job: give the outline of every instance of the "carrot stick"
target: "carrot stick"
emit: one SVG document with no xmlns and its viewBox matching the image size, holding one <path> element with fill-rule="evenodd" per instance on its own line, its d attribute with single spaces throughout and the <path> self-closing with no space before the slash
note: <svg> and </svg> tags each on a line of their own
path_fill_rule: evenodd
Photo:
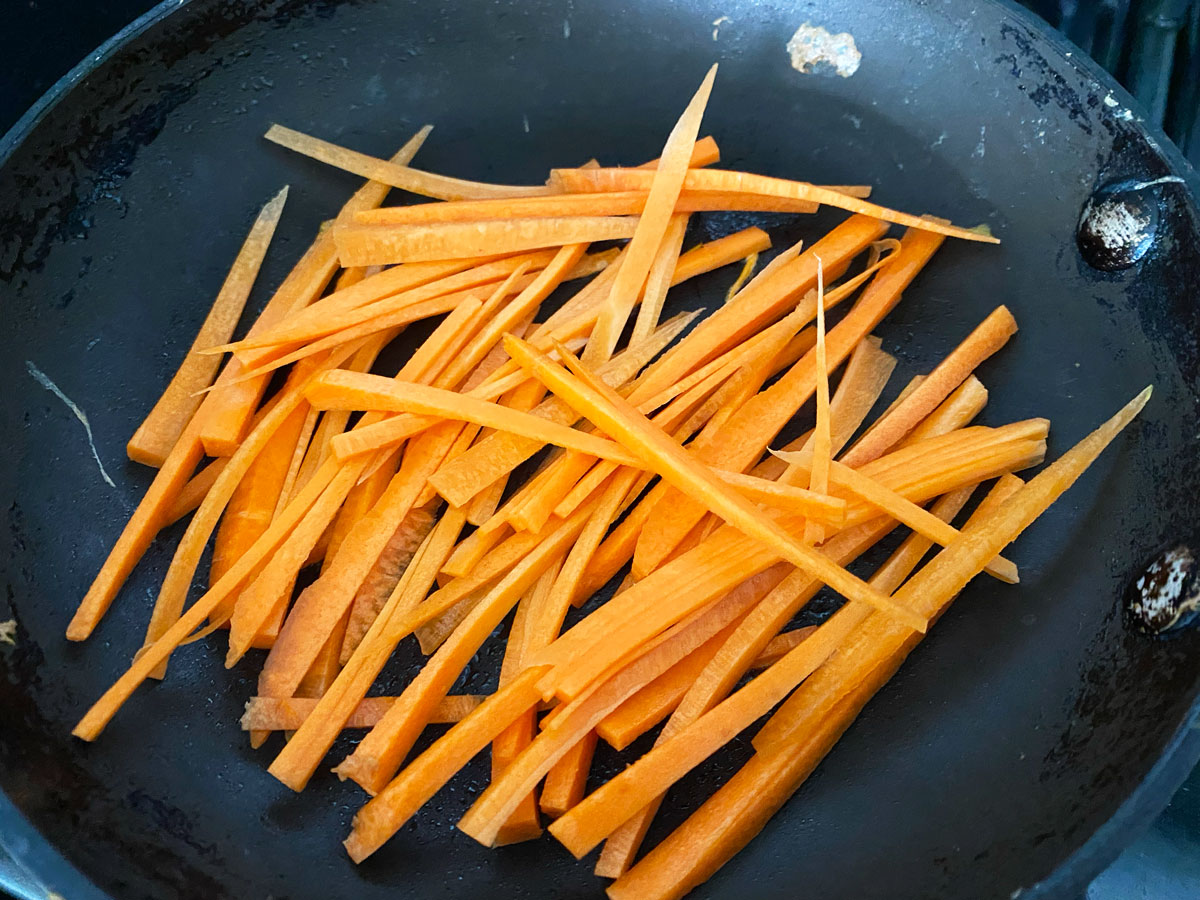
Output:
<svg viewBox="0 0 1200 900">
<path fill-rule="evenodd" d="M 808 489 L 816 494 L 827 494 L 829 487 L 829 471 L 833 455 L 830 416 L 830 398 L 826 340 L 823 265 L 821 259 L 817 256 L 817 287 L 816 320 L 817 341 L 815 347 L 816 385 L 816 411 Z M 810 517 L 805 524 L 805 541 L 812 544 L 821 543 L 825 536 L 824 528 Z"/>
<path fill-rule="evenodd" d="M 782 632 L 770 640 L 751 664 L 751 670 L 759 670 L 767 668 L 772 665 L 814 633 L 817 626 L 806 626 Z"/>
<path fill-rule="evenodd" d="M 596 690 L 561 708 L 528 748 L 515 759 L 500 779 L 493 782 L 458 823 L 459 829 L 486 846 L 493 845 L 500 825 L 530 789 L 577 743 L 614 709 L 644 686 L 694 650 L 748 608 L 753 601 L 753 592 L 744 592 L 722 599 L 694 620 L 617 671 Z"/>
<path fill-rule="evenodd" d="M 562 816 L 581 800 L 585 793 L 586 783 L 597 742 L 597 735 L 595 730 L 589 732 L 549 769 L 539 800 L 542 812 L 552 817 Z"/>
<path fill-rule="evenodd" d="M 654 170 L 648 172 L 648 198 L 634 234 L 584 353 L 588 366 L 594 366 L 606 361 L 614 350 L 628 318 L 638 299 L 674 216 L 674 208 L 684 181 L 690 156 L 718 68 L 714 64 L 668 136 L 660 163 Z M 643 324 L 640 334 L 650 330 L 651 324 L 649 320 Z"/>
<path fill-rule="evenodd" d="M 401 696 L 401 700 L 336 769 L 339 777 L 350 778 L 372 794 L 381 790 L 393 776 L 428 721 L 428 716 L 487 637 L 511 609 L 521 594 L 528 590 L 551 562 L 573 542 L 585 524 L 590 508 L 584 507 L 572 518 L 562 523 L 509 573 L 471 613 L 427 663 Z"/>
<path fill-rule="evenodd" d="M 315 478 L 271 525 L 251 549 L 240 558 L 226 574 L 179 617 L 158 640 L 137 656 L 131 666 L 101 697 L 88 711 L 71 733 L 84 740 L 94 740 L 136 688 L 160 666 L 179 645 L 225 602 L 263 561 L 277 550 L 319 496 L 318 485 Z"/>
<path fill-rule="evenodd" d="M 657 361 L 639 388 L 639 394 L 632 398 L 635 403 L 664 389 L 725 350 L 738 344 L 790 310 L 815 284 L 816 271 L 814 254 L 819 255 L 831 271 L 853 258 L 883 234 L 887 225 L 869 217 L 855 216 L 835 228 L 803 254 L 774 271 L 771 278 L 758 277 L 740 293 L 735 301 L 724 305 L 700 323 L 687 337 Z"/>
<path fill-rule="evenodd" d="M 814 202 L 911 228 L 915 228 L 946 236 L 984 243 L 999 243 L 998 239 L 982 231 L 956 227 L 938 219 L 911 215 L 857 199 L 843 193 L 823 187 L 748 173 L 713 169 L 689 169 L 683 182 L 683 189 L 696 191 L 711 190 L 734 194 L 742 193 Z M 601 169 L 584 170 L 552 170 L 566 192 L 646 190 L 652 179 L 651 173 L 630 169 Z"/>
<path fill-rule="evenodd" d="M 627 401 L 576 364 L 574 377 L 518 339 L 505 340 L 509 353 L 550 389 L 640 457 L 643 463 L 680 488 L 691 493 L 732 524 L 777 550 L 788 560 L 817 576 L 843 595 L 868 602 L 920 630 L 925 624 L 910 612 L 895 606 L 890 600 L 793 538 L 776 522 L 765 517 L 735 491 L 724 485 L 717 477 L 636 411 Z M 571 355 L 563 349 L 559 355 L 567 359 Z"/>
<path fill-rule="evenodd" d="M 702 168 L 714 164 L 720 160 L 719 148 L 714 138 L 706 136 L 698 139 L 694 144 L 688 165 L 692 168 Z M 656 159 L 640 164 L 634 168 L 656 170 L 662 159 Z"/>
<path fill-rule="evenodd" d="M 200 436 L 206 453 L 213 456 L 231 456 L 246 429 L 267 385 L 266 377 L 250 379 L 244 377 L 245 367 L 236 357 L 228 362 L 217 383 L 223 387 L 214 391 L 203 401 L 204 421 Z M 252 339 L 270 331 L 293 312 L 307 306 L 319 297 L 337 268 L 336 251 L 331 233 L 326 229 L 288 275 L 249 331 L 246 339 Z M 389 191 L 386 185 L 371 181 L 361 187 L 343 206 L 342 213 L 351 215 L 360 210 L 381 204 Z M 429 128 L 425 127 L 417 132 L 393 157 L 393 162 L 404 163 L 411 161 L 428 136 Z"/>
<path fill-rule="evenodd" d="M 410 511 L 385 545 L 378 558 L 353 599 L 340 652 L 342 658 L 347 660 L 367 632 L 371 624 L 382 609 L 419 547 L 434 525 L 435 513 L 430 507 L 417 507 Z"/>
<path fill-rule="evenodd" d="M 214 460 L 196 473 L 179 491 L 172 505 L 164 514 L 162 527 L 167 527 L 195 510 L 202 501 L 226 463 L 226 457 Z"/>
<path fill-rule="evenodd" d="M 542 186 L 520 187 L 479 183 L 420 171 L 397 162 L 390 162 L 365 155 L 295 131 L 274 123 L 263 136 L 268 140 L 329 165 L 402 190 L 444 200 L 483 199 L 501 197 L 521 197 L 555 193 L 552 189 Z"/>
<path fill-rule="evenodd" d="M 344 843 L 351 858 L 359 863 L 379 847 L 464 766 L 505 728 L 510 721 L 537 700 L 536 682 L 541 670 L 529 668 L 502 690 L 489 697 L 415 760 L 377 796 L 361 808 L 354 818 L 351 834 Z"/>
<path fill-rule="evenodd" d="M 297 405 L 266 442 L 262 450 L 250 464 L 243 477 L 234 489 L 217 528 L 210 567 L 209 584 L 215 584 L 232 565 L 265 531 L 274 517 L 288 464 L 307 413 L 303 405 Z"/>
<path fill-rule="evenodd" d="M 531 457 L 544 446 L 544 442 L 526 439 L 502 432 L 484 439 L 440 470 L 430 480 L 435 489 L 453 505 L 462 505 L 481 490 Z M 647 340 L 631 346 L 601 367 L 598 374 L 618 385 L 630 380 L 651 359 L 670 343 L 690 321 L 691 317 L 681 317 L 665 323 Z M 550 398 L 530 413 L 561 425 L 569 425 L 579 418 L 577 413 L 561 401 Z"/>
<path fill-rule="evenodd" d="M 810 352 L 769 388 L 747 401 L 697 455 L 697 460 L 727 471 L 742 471 L 758 460 L 769 442 L 815 391 L 817 377 L 816 352 Z M 840 364 L 894 306 L 903 291 L 940 245 L 941 237 L 910 230 L 897 257 L 875 276 L 854 308 L 828 334 L 825 348 L 830 368 Z M 635 556 L 635 576 L 642 577 L 660 563 L 703 516 L 705 510 L 702 504 L 671 491 L 657 506 L 639 540 L 639 551 Z M 705 322 L 716 320 L 725 307 Z M 816 314 L 815 296 L 811 307 Z"/>
<path fill-rule="evenodd" d="M 689 216 L 677 213 L 670 219 L 655 257 L 647 273 L 645 285 L 630 340 L 635 342 L 649 337 L 658 325 L 660 316 L 680 256 Z"/>
<path fill-rule="evenodd" d="M 307 399 L 319 409 L 358 409 L 411 413 L 460 420 L 517 434 L 527 438 L 579 450 L 592 455 L 636 466 L 640 464 L 636 456 L 607 440 L 534 416 L 442 389 L 395 380 L 381 376 L 336 370 L 321 375 L 306 390 Z"/>
<path fill-rule="evenodd" d="M 318 703 L 318 699 L 297 697 L 284 699 L 255 696 L 248 701 L 240 723 L 243 730 L 276 731 L 293 731 L 299 729 Z M 438 706 L 431 719 L 431 724 L 452 724 L 460 721 L 485 700 L 483 695 L 447 695 Z M 359 702 L 344 726 L 350 729 L 371 728 L 396 701 L 396 697 L 368 697 Z"/>
<path fill-rule="evenodd" d="M 1017 330 L 1016 322 L 1006 307 L 1001 306 L 994 311 L 945 359 L 934 370 L 909 397 L 886 417 L 873 432 L 848 451 L 842 460 L 846 465 L 857 468 L 863 463 L 876 457 L 906 435 L 939 404 L 950 395 L 981 362 L 999 350 Z"/>
<path fill-rule="evenodd" d="M 936 618 L 958 593 L 987 563 L 1069 488 L 1103 450 L 1137 414 L 1149 399 L 1151 391 L 1148 387 L 1099 428 L 1032 479 L 989 516 L 978 518 L 963 528 L 958 539 L 945 549 L 905 585 L 897 594 L 919 599 L 920 607 Z M 855 642 L 868 641 L 869 650 L 856 656 L 850 648 L 846 653 L 860 665 L 862 657 L 874 654 L 876 659 L 904 658 L 919 639 L 905 632 L 877 624 L 863 627 Z M 760 739 L 756 735 L 756 747 L 784 747 L 798 730 L 803 720 L 794 716 L 785 716 Z M 808 699 L 823 688 L 819 683 L 794 702 L 789 700 L 787 710 L 807 710 Z M 828 679 L 834 679 L 844 664 L 832 666 Z"/>
<path fill-rule="evenodd" d="M 451 509 L 435 526 L 364 638 L 326 693 L 267 770 L 283 783 L 297 791 L 304 788 L 357 705 L 365 696 L 397 644 L 412 631 L 414 613 L 431 586 L 438 567 L 457 537 L 462 524 L 462 515 Z"/>
<path fill-rule="evenodd" d="M 161 466 L 200 404 L 202 398 L 196 394 L 211 384 L 220 365 L 219 357 L 201 355 L 197 351 L 228 341 L 237 325 L 282 213 L 288 190 L 286 186 L 260 211 L 205 319 L 180 367 L 155 405 L 127 443 L 127 454 L 135 461 L 154 466 Z"/>
</svg>

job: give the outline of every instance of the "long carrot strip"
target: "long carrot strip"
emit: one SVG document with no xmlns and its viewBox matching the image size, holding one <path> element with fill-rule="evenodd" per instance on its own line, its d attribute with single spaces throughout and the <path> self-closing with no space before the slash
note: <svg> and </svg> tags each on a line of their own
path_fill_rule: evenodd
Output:
<svg viewBox="0 0 1200 900">
<path fill-rule="evenodd" d="M 219 357 L 201 355 L 198 351 L 229 340 L 242 313 L 282 213 L 288 192 L 286 186 L 260 211 L 186 356 L 162 395 L 127 443 L 127 454 L 135 461 L 154 466 L 161 466 L 203 399 L 196 394 L 211 384 L 220 365 Z"/>
<path fill-rule="evenodd" d="M 547 816 L 555 817 L 563 815 L 581 800 L 585 793 L 587 780 L 597 742 L 597 735 L 594 730 L 589 732 L 552 766 L 547 773 L 539 801 L 540 808 Z"/>
<path fill-rule="evenodd" d="M 508 574 L 471 613 L 427 663 L 401 696 L 401 700 L 336 769 L 340 777 L 352 779 L 373 794 L 381 790 L 393 776 L 428 721 L 428 716 L 487 637 L 511 609 L 519 597 L 532 586 L 552 560 L 562 553 L 578 535 L 585 523 L 590 509 L 584 506 L 573 518 L 562 523 Z"/>
<path fill-rule="evenodd" d="M 300 697 L 285 699 L 254 696 L 248 702 L 240 723 L 243 730 L 278 731 L 293 731 L 299 729 L 318 703 L 318 699 Z M 459 694 L 446 696 L 431 717 L 431 724 L 452 724 L 460 721 L 484 701 L 484 695 Z M 349 729 L 371 728 L 396 701 L 396 697 L 366 697 L 356 706 L 343 727 Z"/>
<path fill-rule="evenodd" d="M 555 190 L 542 186 L 521 187 L 480 183 L 420 171 L 397 162 L 390 162 L 353 151 L 301 133 L 274 123 L 263 136 L 270 141 L 327 164 L 395 188 L 443 200 L 482 199 L 500 197 L 521 197 L 555 193 Z"/>
<path fill-rule="evenodd" d="M 173 502 L 163 515 L 163 528 L 167 527 L 195 510 L 200 504 L 227 462 L 226 457 L 213 460 L 201 469 L 180 489 Z"/>
<path fill-rule="evenodd" d="M 649 173 L 648 198 L 634 234 L 584 353 L 588 366 L 594 366 L 604 362 L 611 356 L 640 293 L 670 226 L 691 153 L 716 75 L 717 65 L 713 65 L 668 136 L 659 165 Z M 643 333 L 652 328 L 648 322 L 643 325 Z"/>
<path fill-rule="evenodd" d="M 736 412 L 696 457 L 702 462 L 728 471 L 742 471 L 757 461 L 771 440 L 815 390 L 817 378 L 816 353 L 812 351 L 769 388 L 755 396 Z M 909 231 L 896 258 L 875 276 L 854 308 L 829 333 L 825 342 L 829 368 L 838 365 L 895 305 L 903 291 L 941 243 L 939 235 Z M 707 512 L 701 504 L 676 491 L 660 502 L 639 539 L 639 551 L 635 556 L 635 575 L 641 577 L 658 565 Z M 817 304 L 813 296 L 813 315 Z M 720 313 L 705 321 L 712 322 Z"/>
<path fill-rule="evenodd" d="M 350 835 L 344 843 L 351 858 L 359 863 L 373 852 L 438 791 L 474 756 L 487 746 L 513 718 L 537 700 L 536 682 L 541 670 L 529 668 L 502 690 L 492 695 L 412 763 L 356 814 Z"/>
<path fill-rule="evenodd" d="M 879 423 L 878 427 L 844 455 L 842 461 L 847 465 L 855 468 L 879 455 L 906 435 L 939 404 L 954 391 L 981 362 L 1001 348 L 1017 330 L 1016 322 L 1006 307 L 1001 306 L 994 311 L 948 356 L 933 371 L 908 398 Z"/>
<path fill-rule="evenodd" d="M 938 219 L 911 215 L 857 199 L 841 192 L 809 184 L 742 172 L 712 169 L 688 169 L 682 188 L 689 190 L 712 190 L 735 194 L 744 193 L 815 202 L 911 228 L 916 228 L 938 234 L 976 242 L 999 243 L 998 239 L 980 231 L 956 227 Z M 554 170 L 553 175 L 557 177 L 566 192 L 646 190 L 652 180 L 651 173 L 630 169 L 601 169 L 583 170 Z"/>
<path fill-rule="evenodd" d="M 814 349 L 816 372 L 816 409 L 808 489 L 819 494 L 828 494 L 830 469 L 833 453 L 830 408 L 829 374 L 827 357 L 825 317 L 825 296 L 822 260 L 818 256 L 816 319 L 817 341 Z M 805 541 L 809 543 L 822 543 L 825 535 L 824 527 L 810 518 L 805 523 Z"/>
<path fill-rule="evenodd" d="M 510 354 L 552 390 L 638 455 L 643 463 L 680 488 L 691 492 L 732 524 L 777 550 L 788 560 L 814 574 L 846 596 L 864 600 L 920 630 L 925 625 L 909 611 L 896 607 L 890 599 L 867 587 L 861 580 L 832 564 L 808 547 L 796 541 L 775 522 L 763 516 L 746 500 L 729 488 L 662 432 L 649 423 L 627 401 L 577 366 L 574 377 L 520 340 L 514 338 L 505 341 Z M 571 355 L 564 348 L 559 354 Z"/>
</svg>

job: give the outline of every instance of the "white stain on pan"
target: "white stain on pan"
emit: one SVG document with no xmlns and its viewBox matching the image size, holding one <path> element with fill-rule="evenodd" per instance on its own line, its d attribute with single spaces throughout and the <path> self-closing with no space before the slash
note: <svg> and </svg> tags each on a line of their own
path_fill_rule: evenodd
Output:
<svg viewBox="0 0 1200 900">
<path fill-rule="evenodd" d="M 834 34 L 822 27 L 806 22 L 799 27 L 786 46 L 792 67 L 802 73 L 833 75 L 848 78 L 856 72 L 861 62 L 862 56 L 856 45 L 853 35 L 847 32 Z"/>
</svg>

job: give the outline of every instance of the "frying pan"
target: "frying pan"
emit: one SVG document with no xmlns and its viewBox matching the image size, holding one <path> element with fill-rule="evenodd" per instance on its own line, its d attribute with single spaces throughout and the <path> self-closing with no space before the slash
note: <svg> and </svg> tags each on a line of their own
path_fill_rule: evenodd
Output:
<svg viewBox="0 0 1200 900">
<path fill-rule="evenodd" d="M 1140 123 L 1127 96 L 1089 62 L 1007 5 L 985 0 L 771 3 L 731 0 L 587 4 L 568 1 L 190 3 L 161 5 L 77 69 L 0 143 L 0 434 L 0 507 L 6 520 L 0 620 L 16 620 L 15 647 L 0 644 L 0 832 L 16 858 L 64 897 L 83 898 L 597 897 L 600 884 L 551 840 L 487 852 L 452 828 L 486 778 L 479 759 L 375 857 L 356 869 L 338 847 L 360 795 L 327 776 L 296 797 L 275 782 L 236 728 L 243 701 L 253 692 L 254 661 L 227 673 L 212 642 L 184 648 L 165 683 L 142 689 L 94 746 L 69 738 L 71 724 L 130 660 L 177 530 L 156 543 L 91 641 L 75 646 L 62 638 L 71 611 L 150 477 L 123 457 L 123 444 L 186 348 L 257 206 L 286 181 L 294 191 L 253 303 L 259 303 L 357 181 L 266 144 L 259 136 L 273 120 L 384 156 L 425 121 L 437 126 L 419 161 L 448 174 L 520 184 L 594 155 L 625 164 L 655 156 L 669 125 L 712 60 L 722 65 L 704 130 L 719 137 L 727 166 L 828 183 L 873 182 L 880 203 L 989 225 L 1004 241 L 997 249 L 950 242 L 880 331 L 906 376 L 929 368 L 999 302 L 1011 306 L 1023 330 L 980 374 L 993 391 L 985 423 L 1048 415 L 1055 456 L 1151 381 L 1157 392 L 1140 421 L 1011 549 L 1024 581 L 1016 590 L 982 579 L 971 587 L 765 832 L 696 894 L 707 897 L 1073 897 L 1161 807 L 1200 754 L 1194 723 L 1200 680 L 1200 634 L 1185 628 L 1157 638 L 1132 629 L 1122 610 L 1125 588 L 1157 551 L 1197 534 L 1197 314 L 1191 293 L 1200 281 L 1200 216 L 1188 191 L 1196 177 L 1162 136 Z M 1082 209 L 1112 184 L 1132 185 L 1148 226 L 1137 242 L 1106 246 L 1076 239 Z M 852 34 L 863 60 L 853 76 L 793 69 L 784 45 L 804 21 Z M 679 786 L 661 828 L 674 824 L 749 754 L 739 741 Z M 716 215 L 701 218 L 694 240 L 758 221 L 783 245 L 835 221 Z M 106 484 L 78 420 L 30 370 L 41 371 L 88 416 Z M 689 305 L 718 302 L 726 274 L 680 289 Z M 484 657 L 463 686 L 485 688 L 491 660 Z M 405 677 L 403 658 L 385 677 Z"/>
</svg>

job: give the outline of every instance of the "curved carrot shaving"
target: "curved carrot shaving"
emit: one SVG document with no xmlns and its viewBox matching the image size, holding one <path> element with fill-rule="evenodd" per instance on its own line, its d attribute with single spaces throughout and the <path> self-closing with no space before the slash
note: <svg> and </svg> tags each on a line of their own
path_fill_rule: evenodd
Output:
<svg viewBox="0 0 1200 900">
<path fill-rule="evenodd" d="M 420 171 L 401 164 L 368 156 L 301 133 L 274 123 L 264 135 L 266 139 L 329 165 L 402 190 L 444 200 L 483 199 L 499 197 L 521 197 L 555 193 L 554 189 L 543 186 L 520 187 L 479 183 Z"/>
<path fill-rule="evenodd" d="M 986 243 L 999 243 L 998 239 L 979 231 L 954 226 L 932 217 L 915 216 L 863 201 L 839 191 L 814 185 L 743 172 L 711 169 L 688 169 L 682 188 L 692 191 L 712 190 L 735 194 L 742 193 L 818 203 L 900 225 L 960 239 Z M 552 170 L 565 192 L 646 190 L 652 174 L 634 169 L 602 168 L 586 170 Z"/>
<path fill-rule="evenodd" d="M 293 731 L 299 729 L 318 703 L 318 699 L 300 697 L 284 699 L 255 696 L 248 701 L 240 723 L 243 730 L 280 731 Z M 459 694 L 446 696 L 431 717 L 431 724 L 452 724 L 460 721 L 487 699 L 482 695 Z M 367 697 L 358 703 L 343 727 L 349 729 L 371 728 L 395 702 L 396 697 Z"/>
<path fill-rule="evenodd" d="M 260 211 L 186 356 L 162 395 L 127 443 L 127 452 L 131 460 L 154 466 L 161 466 L 203 399 L 196 394 L 211 384 L 220 365 L 219 357 L 204 355 L 197 352 L 229 340 L 241 315 L 282 213 L 288 190 L 286 186 Z"/>
</svg>

